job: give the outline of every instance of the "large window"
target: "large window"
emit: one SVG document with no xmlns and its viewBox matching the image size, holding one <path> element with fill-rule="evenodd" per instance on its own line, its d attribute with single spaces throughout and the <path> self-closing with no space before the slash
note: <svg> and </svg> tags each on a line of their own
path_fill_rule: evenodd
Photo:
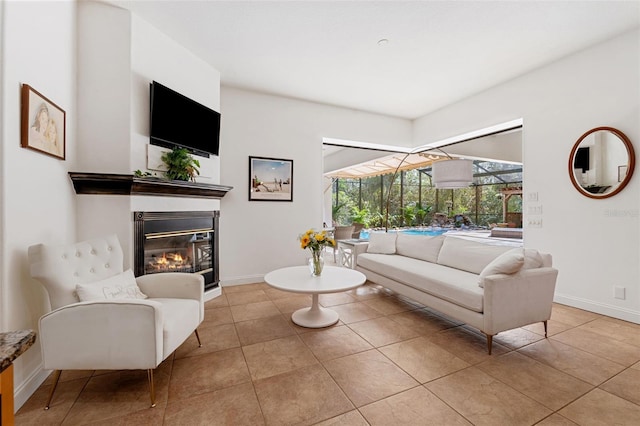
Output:
<svg viewBox="0 0 640 426">
<path fill-rule="evenodd" d="M 457 189 L 436 189 L 431 185 L 430 168 L 398 172 L 388 193 L 393 174 L 356 179 L 335 178 L 333 188 L 333 219 L 340 224 L 350 224 L 355 210 L 367 210 L 366 227 L 384 227 L 388 201 L 389 219 L 389 227 L 431 225 L 435 213 L 440 213 L 452 218 L 461 214 L 477 226 L 487 226 L 492 223 L 498 223 L 504 220 L 503 190 L 510 188 L 520 188 L 522 183 L 522 166 L 518 165 L 483 161 L 474 161 L 474 185 L 467 188 Z M 509 196 L 507 204 L 507 211 L 512 217 L 521 218 L 522 206 L 522 196 Z"/>
</svg>

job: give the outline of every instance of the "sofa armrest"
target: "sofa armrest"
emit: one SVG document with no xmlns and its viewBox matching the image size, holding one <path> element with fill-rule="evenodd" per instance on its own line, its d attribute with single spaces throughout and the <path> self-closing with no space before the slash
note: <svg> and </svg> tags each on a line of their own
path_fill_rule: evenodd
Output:
<svg viewBox="0 0 640 426">
<path fill-rule="evenodd" d="M 154 368 L 163 361 L 163 320 L 162 303 L 154 301 L 137 299 L 121 299 L 99 301 L 81 302 L 61 307 L 42 316 L 39 321 L 40 341 L 44 368 L 60 370 L 73 369 L 145 369 Z"/>
<path fill-rule="evenodd" d="M 174 272 L 176 273 L 165 273 L 144 275 L 136 278 L 137 283 L 143 293 L 152 298 L 183 298 L 199 300 L 203 299 L 204 289 L 204 277 L 199 274 Z"/>
<path fill-rule="evenodd" d="M 353 256 L 352 260 L 354 269 L 357 264 L 357 259 L 359 254 L 366 253 L 369 243 L 367 242 L 360 242 L 362 243 L 355 244 L 353 248 L 352 256 Z"/>
<path fill-rule="evenodd" d="M 204 278 L 202 275 L 193 273 L 182 273 L 177 272 L 173 273 L 165 273 L 144 275 L 136 278 L 136 281 L 142 292 L 151 298 L 171 298 L 194 299 L 199 301 L 200 309 L 200 321 L 202 322 L 204 318 Z"/>
<path fill-rule="evenodd" d="M 558 270 L 550 267 L 537 268 L 525 270 L 513 275 L 498 274 L 485 277 L 484 282 L 484 327 L 482 331 L 490 335 L 537 322 L 546 321 L 550 318 Z"/>
</svg>

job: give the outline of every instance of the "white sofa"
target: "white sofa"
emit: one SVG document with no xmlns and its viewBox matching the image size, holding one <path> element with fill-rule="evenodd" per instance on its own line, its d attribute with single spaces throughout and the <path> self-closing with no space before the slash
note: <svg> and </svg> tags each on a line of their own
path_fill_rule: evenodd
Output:
<svg viewBox="0 0 640 426">
<path fill-rule="evenodd" d="M 543 322 L 546 336 L 547 322 L 551 314 L 552 304 L 558 271 L 552 267 L 551 254 L 540 253 L 536 250 L 486 244 L 450 236 L 433 237 L 398 233 L 371 233 L 369 243 L 356 246 L 353 252 L 355 268 L 365 274 L 369 281 L 376 283 L 481 330 L 487 337 L 487 349 L 491 355 L 492 339 L 497 333 L 537 322 Z"/>
</svg>

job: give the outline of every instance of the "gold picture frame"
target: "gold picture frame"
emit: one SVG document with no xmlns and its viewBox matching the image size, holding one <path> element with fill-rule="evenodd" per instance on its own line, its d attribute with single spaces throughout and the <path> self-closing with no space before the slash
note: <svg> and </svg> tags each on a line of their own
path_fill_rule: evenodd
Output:
<svg viewBox="0 0 640 426">
<path fill-rule="evenodd" d="M 66 112 L 46 97 L 27 84 L 23 84 L 21 92 L 21 146 L 25 148 L 29 148 L 60 159 L 65 160 L 66 148 Z"/>
</svg>

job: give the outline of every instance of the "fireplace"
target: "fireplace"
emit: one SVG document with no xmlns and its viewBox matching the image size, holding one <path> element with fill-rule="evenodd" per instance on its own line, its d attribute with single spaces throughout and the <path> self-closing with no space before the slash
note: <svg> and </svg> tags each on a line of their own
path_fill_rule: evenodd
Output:
<svg viewBox="0 0 640 426">
<path fill-rule="evenodd" d="M 203 275 L 205 282 L 205 291 L 216 288 L 219 283 L 218 229 L 219 219 L 219 211 L 159 212 L 139 212 L 134 212 L 134 272 L 136 276 L 169 272 L 184 272 L 197 273 Z"/>
</svg>

